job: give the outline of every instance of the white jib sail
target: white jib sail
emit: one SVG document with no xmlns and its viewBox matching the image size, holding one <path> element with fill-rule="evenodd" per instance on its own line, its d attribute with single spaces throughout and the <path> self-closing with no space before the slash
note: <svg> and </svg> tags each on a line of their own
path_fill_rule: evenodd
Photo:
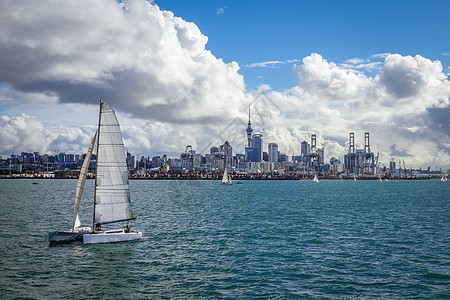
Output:
<svg viewBox="0 0 450 300">
<path fill-rule="evenodd" d="M 79 177 L 78 184 L 77 182 L 76 196 L 74 210 L 74 214 L 72 231 L 73 233 L 74 229 L 81 226 L 81 223 L 78 214 L 79 207 L 82 196 L 83 191 L 87 173 L 89 166 L 90 160 L 94 145 L 97 133 L 95 133 L 91 143 L 89 147 L 85 158 L 83 162 Z"/>
<path fill-rule="evenodd" d="M 98 223 L 103 224 L 129 220 L 135 218 L 131 212 L 130 195 L 128 173 L 122 136 L 119 124 L 114 111 L 108 103 L 101 103 L 98 134 L 97 157 L 96 184 L 94 214 L 94 224 Z"/>
</svg>

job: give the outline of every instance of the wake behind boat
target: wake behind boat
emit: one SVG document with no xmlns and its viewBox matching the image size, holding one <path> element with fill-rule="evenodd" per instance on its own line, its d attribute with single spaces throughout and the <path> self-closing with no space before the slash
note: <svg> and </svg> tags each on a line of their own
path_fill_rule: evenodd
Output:
<svg viewBox="0 0 450 300">
<path fill-rule="evenodd" d="M 100 102 L 100 109 L 98 133 L 94 136 L 83 164 L 77 186 L 73 224 L 72 230 L 68 231 L 49 232 L 49 242 L 68 242 L 76 240 L 82 240 L 84 244 L 118 242 L 138 239 L 142 238 L 142 232 L 130 230 L 127 223 L 135 218 L 131 211 L 130 193 L 127 167 L 123 142 L 119 124 L 114 111 L 108 103 Z M 97 151 L 93 223 L 92 227 L 82 227 L 78 214 L 78 212 L 87 172 L 95 141 L 97 135 Z M 126 221 L 127 225 L 125 229 L 103 230 L 100 225 Z"/>
</svg>

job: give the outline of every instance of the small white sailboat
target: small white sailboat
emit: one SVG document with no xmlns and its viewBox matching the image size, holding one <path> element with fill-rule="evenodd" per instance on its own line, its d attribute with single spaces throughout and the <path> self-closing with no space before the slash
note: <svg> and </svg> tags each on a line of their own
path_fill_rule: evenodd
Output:
<svg viewBox="0 0 450 300">
<path fill-rule="evenodd" d="M 81 223 L 78 216 L 78 210 L 89 164 L 96 136 L 91 143 L 83 165 L 77 187 L 74 215 L 73 227 L 71 231 L 59 232 L 49 232 L 49 242 L 59 242 L 77 240 L 82 240 L 84 244 L 103 243 L 107 243 L 134 240 L 142 238 L 142 232 L 135 231 L 129 229 L 128 224 L 130 220 L 135 219 L 131 211 L 130 193 L 127 167 L 121 130 L 114 111 L 108 103 L 100 102 L 100 108 L 99 123 L 97 135 L 97 151 L 93 224 L 92 228 L 88 227 L 81 227 Z M 101 225 L 106 224 L 120 222 L 127 221 L 127 225 L 125 229 L 102 230 Z"/>
<path fill-rule="evenodd" d="M 315 174 L 313 180 L 313 182 L 317 182 L 318 184 L 319 180 L 317 174 Z"/>
<path fill-rule="evenodd" d="M 228 168 L 226 166 L 224 172 L 223 177 L 221 183 L 221 184 L 228 185 L 232 185 L 232 180 L 231 176 L 228 172 Z"/>
<path fill-rule="evenodd" d="M 443 175 L 440 181 L 443 182 L 447 182 L 448 180 L 447 176 L 445 175 Z"/>
<path fill-rule="evenodd" d="M 355 181 L 357 181 L 357 179 L 355 175 L 353 177 L 354 182 Z"/>
</svg>

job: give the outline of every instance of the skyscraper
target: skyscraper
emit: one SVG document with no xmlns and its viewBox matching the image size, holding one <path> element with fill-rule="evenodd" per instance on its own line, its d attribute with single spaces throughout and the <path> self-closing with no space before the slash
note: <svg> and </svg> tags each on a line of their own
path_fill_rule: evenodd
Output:
<svg viewBox="0 0 450 300">
<path fill-rule="evenodd" d="M 245 160 L 248 161 L 252 161 L 253 157 L 253 148 L 251 147 L 245 147 Z"/>
<path fill-rule="evenodd" d="M 275 143 L 269 143 L 268 148 L 268 161 L 271 162 L 278 162 L 278 145 Z"/>
<path fill-rule="evenodd" d="M 227 141 L 222 145 L 220 147 L 220 151 L 224 153 L 225 159 L 225 163 L 230 166 L 232 163 L 232 148 L 231 144 Z"/>
<path fill-rule="evenodd" d="M 301 155 L 305 157 L 308 155 L 309 151 L 309 147 L 308 142 L 304 141 L 302 142 L 301 143 Z"/>
<path fill-rule="evenodd" d="M 251 143 L 251 147 L 253 148 L 251 161 L 254 162 L 261 162 L 262 160 L 262 145 L 263 143 L 262 138 L 262 134 L 259 134 L 257 133 L 252 135 Z"/>
</svg>

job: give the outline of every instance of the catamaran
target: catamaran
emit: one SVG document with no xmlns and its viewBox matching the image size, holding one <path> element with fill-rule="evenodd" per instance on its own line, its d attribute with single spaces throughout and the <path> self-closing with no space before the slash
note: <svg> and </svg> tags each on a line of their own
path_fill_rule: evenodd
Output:
<svg viewBox="0 0 450 300">
<path fill-rule="evenodd" d="M 133 240 L 142 238 L 142 232 L 130 230 L 128 221 L 135 219 L 131 210 L 130 193 L 127 167 L 122 136 L 119 124 L 114 111 L 108 103 L 100 101 L 100 109 L 98 130 L 91 143 L 81 169 L 77 186 L 72 230 L 66 231 L 48 232 L 49 242 L 66 242 L 76 240 L 82 240 L 84 244 L 107 243 Z M 79 207 L 87 173 L 96 138 L 97 138 L 97 152 L 94 203 L 93 223 L 92 227 L 82 227 L 78 214 Z M 126 228 L 115 229 L 111 230 L 103 230 L 100 225 L 127 221 Z"/>
<path fill-rule="evenodd" d="M 228 168 L 226 166 L 224 172 L 223 177 L 221 183 L 224 184 L 228 185 L 232 185 L 232 180 L 231 176 L 228 172 Z"/>
</svg>

